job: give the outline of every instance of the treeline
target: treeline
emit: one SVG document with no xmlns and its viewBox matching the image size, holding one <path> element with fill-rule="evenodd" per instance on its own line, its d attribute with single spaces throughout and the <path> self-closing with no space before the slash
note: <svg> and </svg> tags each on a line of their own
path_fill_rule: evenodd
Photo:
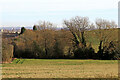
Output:
<svg viewBox="0 0 120 80">
<path fill-rule="evenodd" d="M 63 25 L 64 26 L 63 28 L 58 30 L 55 25 L 49 22 L 43 21 L 38 24 L 40 25 L 35 25 L 33 26 L 33 30 L 27 30 L 23 27 L 21 28 L 21 32 L 19 36 L 12 41 L 11 43 L 14 47 L 14 57 L 19 58 L 38 58 L 36 59 L 45 58 L 66 58 L 85 59 L 109 59 L 107 60 L 115 59 L 119 59 L 120 55 L 119 47 L 118 35 L 118 31 L 117 26 L 115 23 L 115 22 L 102 19 L 97 19 L 95 23 L 95 24 L 90 23 L 89 19 L 90 18 L 77 16 L 69 20 L 64 20 Z"/>
</svg>

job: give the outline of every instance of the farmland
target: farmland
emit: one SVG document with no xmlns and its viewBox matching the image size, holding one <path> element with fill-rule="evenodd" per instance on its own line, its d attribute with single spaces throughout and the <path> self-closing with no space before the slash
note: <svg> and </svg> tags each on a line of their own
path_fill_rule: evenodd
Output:
<svg viewBox="0 0 120 80">
<path fill-rule="evenodd" d="M 5 78 L 112 78 L 117 78 L 118 76 L 118 61 L 116 60 L 83 60 L 73 59 L 75 60 L 69 59 L 16 59 L 11 63 L 7 64 L 3 64 L 2 67 L 2 77 Z"/>
</svg>

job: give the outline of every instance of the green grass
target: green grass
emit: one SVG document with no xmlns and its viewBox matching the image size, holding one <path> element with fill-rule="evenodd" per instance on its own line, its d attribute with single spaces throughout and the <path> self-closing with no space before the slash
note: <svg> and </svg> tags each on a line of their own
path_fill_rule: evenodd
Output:
<svg viewBox="0 0 120 80">
<path fill-rule="evenodd" d="M 116 60 L 82 60 L 62 59 L 16 59 L 12 62 L 14 63 L 5 64 L 1 65 L 3 66 L 3 73 L 2 71 L 3 78 L 19 78 L 17 77 L 24 78 L 96 78 L 100 77 L 104 78 L 108 77 L 109 78 L 113 77 L 114 78 L 118 77 L 118 61 Z"/>
</svg>

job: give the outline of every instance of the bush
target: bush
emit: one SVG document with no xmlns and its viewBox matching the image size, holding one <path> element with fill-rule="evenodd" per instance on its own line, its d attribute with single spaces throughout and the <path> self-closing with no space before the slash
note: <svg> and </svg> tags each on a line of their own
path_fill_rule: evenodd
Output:
<svg viewBox="0 0 120 80">
<path fill-rule="evenodd" d="M 84 48 L 79 48 L 74 51 L 74 57 L 80 59 L 92 59 L 96 56 L 94 56 L 95 54 L 94 49 L 91 47 L 86 47 Z"/>
<path fill-rule="evenodd" d="M 23 34 L 24 33 L 26 29 L 23 27 L 21 29 L 21 33 L 19 34 Z"/>
<path fill-rule="evenodd" d="M 13 45 L 8 44 L 6 40 L 3 41 L 2 50 L 2 61 L 5 62 L 11 62 L 13 57 Z"/>
<path fill-rule="evenodd" d="M 37 28 L 34 24 L 33 29 L 35 32 L 37 29 Z"/>
<path fill-rule="evenodd" d="M 109 46 L 105 46 L 101 51 L 98 51 L 98 54 L 99 58 L 97 59 L 108 60 L 116 60 L 120 58 L 120 54 L 119 49 L 117 45 L 118 44 L 120 43 L 111 41 L 108 45 Z"/>
<path fill-rule="evenodd" d="M 108 44 L 110 45 L 105 49 L 104 54 L 104 55 L 103 59 L 112 60 L 116 60 L 120 58 L 120 54 L 119 49 L 117 45 L 118 44 L 120 44 L 118 42 L 116 43 L 112 41 Z"/>
<path fill-rule="evenodd" d="M 61 47 L 61 43 L 57 40 L 56 39 L 53 49 L 54 47 L 54 58 L 62 58 L 64 54 L 63 47 L 62 45 Z"/>
</svg>

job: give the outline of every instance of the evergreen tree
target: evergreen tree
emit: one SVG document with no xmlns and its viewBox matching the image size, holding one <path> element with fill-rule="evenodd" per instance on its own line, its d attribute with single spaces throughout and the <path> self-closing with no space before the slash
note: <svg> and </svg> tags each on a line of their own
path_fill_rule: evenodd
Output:
<svg viewBox="0 0 120 80">
<path fill-rule="evenodd" d="M 21 33 L 19 34 L 23 34 L 24 33 L 26 29 L 23 27 L 21 29 Z"/>
<path fill-rule="evenodd" d="M 37 29 L 37 28 L 34 24 L 33 29 L 35 32 Z"/>
</svg>

